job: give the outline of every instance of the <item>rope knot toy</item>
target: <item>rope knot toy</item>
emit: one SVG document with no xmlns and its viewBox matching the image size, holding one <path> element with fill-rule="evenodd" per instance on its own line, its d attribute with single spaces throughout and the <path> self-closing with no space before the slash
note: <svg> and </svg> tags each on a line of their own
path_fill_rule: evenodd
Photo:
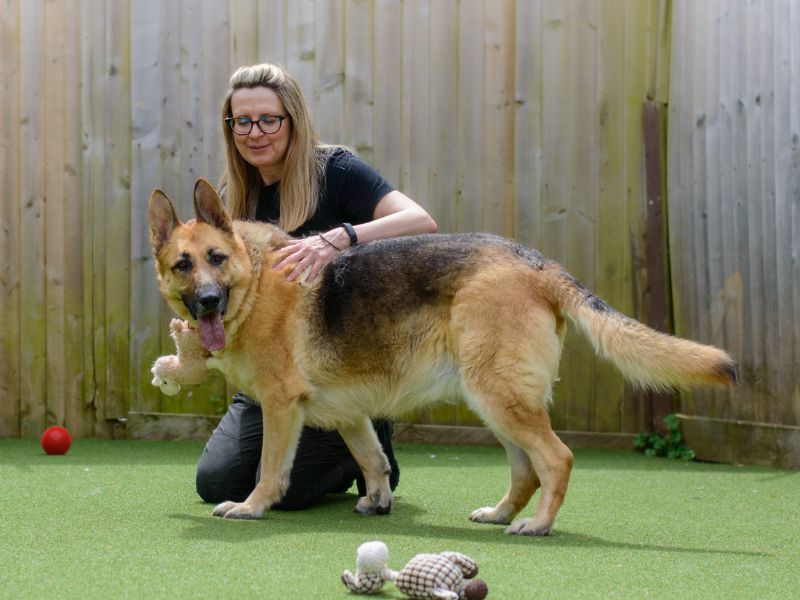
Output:
<svg viewBox="0 0 800 600">
<path fill-rule="evenodd" d="M 415 600 L 482 600 L 488 595 L 488 587 L 484 581 L 474 578 L 478 571 L 478 567 L 474 560 L 467 556 L 456 552 L 443 552 L 439 554 L 419 554 L 413 557 L 401 571 L 397 572 L 388 568 L 388 548 L 383 542 L 374 541 L 362 544 L 357 551 L 357 570 L 355 576 L 349 571 L 344 572 L 341 579 L 350 591 L 357 594 L 374 594 L 379 592 L 386 581 L 392 581 L 397 588 L 408 597 Z"/>
</svg>

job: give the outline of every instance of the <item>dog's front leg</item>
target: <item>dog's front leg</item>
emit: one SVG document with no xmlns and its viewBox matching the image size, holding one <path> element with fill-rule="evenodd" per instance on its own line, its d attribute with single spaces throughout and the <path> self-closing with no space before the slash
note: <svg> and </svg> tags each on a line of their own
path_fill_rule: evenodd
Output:
<svg viewBox="0 0 800 600">
<path fill-rule="evenodd" d="M 282 498 L 289 484 L 289 476 L 294 459 L 302 428 L 304 416 L 298 400 L 294 400 L 281 406 L 276 403 L 266 404 L 262 402 L 263 427 L 260 480 L 253 491 L 243 503 L 228 501 L 217 505 L 212 513 L 216 516 L 238 519 L 259 519 L 266 510 Z"/>
<path fill-rule="evenodd" d="M 355 511 L 362 514 L 389 514 L 392 504 L 392 494 L 389 482 L 390 465 L 386 456 L 382 450 L 376 433 L 369 418 L 364 417 L 354 425 L 338 428 L 339 432 L 362 471 L 364 475 L 366 486 L 366 496 L 360 499 L 356 506 Z"/>
</svg>

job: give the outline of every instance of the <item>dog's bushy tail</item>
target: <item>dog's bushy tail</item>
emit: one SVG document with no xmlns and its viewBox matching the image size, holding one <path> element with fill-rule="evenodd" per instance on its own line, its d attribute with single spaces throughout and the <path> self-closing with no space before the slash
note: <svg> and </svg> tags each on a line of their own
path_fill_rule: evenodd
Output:
<svg viewBox="0 0 800 600">
<path fill-rule="evenodd" d="M 738 377 L 736 364 L 726 352 L 715 347 L 698 343 L 659 332 L 619 313 L 589 291 L 566 272 L 552 273 L 558 279 L 553 287 L 556 295 L 555 300 L 563 314 L 581 330 L 591 342 L 596 352 L 616 366 L 626 379 L 641 387 L 655 389 L 686 388 L 698 385 L 721 385 L 736 384 Z"/>
</svg>

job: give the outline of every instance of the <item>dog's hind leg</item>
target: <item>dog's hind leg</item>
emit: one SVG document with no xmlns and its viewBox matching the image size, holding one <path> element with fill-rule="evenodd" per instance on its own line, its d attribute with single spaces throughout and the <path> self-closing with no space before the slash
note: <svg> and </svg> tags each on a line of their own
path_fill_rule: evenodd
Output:
<svg viewBox="0 0 800 600">
<path fill-rule="evenodd" d="M 507 528 L 506 533 L 524 535 L 548 535 L 565 496 L 573 461 L 572 453 L 555 434 L 552 430 L 549 417 L 543 404 L 533 401 L 528 397 L 499 395 L 495 392 L 490 402 L 483 402 L 478 411 L 500 438 L 508 438 L 512 442 L 505 447 L 514 449 L 509 453 L 512 473 L 512 483 L 508 493 L 494 508 L 476 510 L 470 517 L 473 521 L 497 523 L 505 523 L 525 506 L 539 483 L 541 486 L 541 494 L 534 517 L 516 520 Z M 520 455 L 524 454 L 532 470 L 528 474 L 524 470 L 525 464 Z M 483 391 L 477 393 L 478 397 L 488 392 Z"/>
<path fill-rule="evenodd" d="M 356 512 L 363 514 L 388 514 L 392 506 L 392 494 L 389 482 L 390 467 L 388 459 L 382 450 L 376 433 L 369 417 L 364 417 L 353 424 L 337 428 L 353 456 L 363 472 L 366 485 L 366 495 L 359 500 L 355 508 Z"/>
<path fill-rule="evenodd" d="M 553 432 L 547 410 L 553 380 L 557 372 L 563 334 L 563 324 L 546 304 L 535 302 L 535 290 L 527 289 L 522 279 L 507 279 L 505 286 L 480 286 L 480 301 L 464 302 L 454 312 L 459 334 L 458 357 L 460 361 L 465 398 L 501 440 L 511 441 L 509 456 L 512 472 L 512 483 L 508 493 L 494 508 L 477 510 L 471 514 L 472 521 L 503 522 L 521 509 L 523 500 L 529 500 L 539 483 L 541 493 L 535 516 L 513 522 L 506 532 L 525 535 L 548 535 L 565 495 L 572 466 L 572 454 Z M 527 465 L 519 453 L 524 453 L 528 460 Z"/>
<path fill-rule="evenodd" d="M 542 406 L 532 412 L 537 413 L 534 427 L 522 429 L 518 426 L 509 427 L 506 431 L 515 442 L 525 449 L 541 482 L 541 495 L 533 518 L 517 519 L 506 529 L 506 533 L 511 534 L 540 536 L 549 534 L 558 511 L 564 500 L 573 463 L 572 451 L 553 433 L 548 415 Z"/>
<path fill-rule="evenodd" d="M 499 440 L 505 448 L 511 469 L 511 484 L 506 494 L 495 507 L 485 507 L 477 509 L 470 515 L 470 520 L 483 523 L 504 524 L 509 524 L 512 518 L 518 514 L 529 502 L 540 483 L 526 452 L 512 442 L 496 432 Z"/>
</svg>

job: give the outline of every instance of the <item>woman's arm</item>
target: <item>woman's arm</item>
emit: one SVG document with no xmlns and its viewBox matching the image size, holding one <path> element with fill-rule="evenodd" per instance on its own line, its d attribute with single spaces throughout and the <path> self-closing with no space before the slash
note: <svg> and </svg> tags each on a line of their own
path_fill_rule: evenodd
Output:
<svg viewBox="0 0 800 600">
<path fill-rule="evenodd" d="M 354 226 L 359 242 L 363 242 L 401 236 L 436 232 L 437 225 L 433 218 L 419 205 L 409 197 L 395 190 L 385 195 L 378 203 L 375 208 L 372 221 Z M 294 280 L 311 266 L 308 281 L 313 281 L 324 265 L 340 251 L 350 246 L 350 240 L 348 234 L 341 226 L 320 235 L 307 237 L 292 242 L 283 249 L 287 254 L 274 268 L 279 271 L 292 263 L 297 263 L 287 277 L 289 281 Z"/>
<path fill-rule="evenodd" d="M 363 242 L 401 236 L 436 232 L 437 225 L 433 218 L 411 198 L 396 190 L 384 196 L 376 206 L 372 221 L 354 226 L 359 242 Z M 349 239 L 345 231 L 340 228 L 330 232 L 337 234 L 338 241 L 344 236 L 345 246 L 349 245 Z"/>
</svg>

